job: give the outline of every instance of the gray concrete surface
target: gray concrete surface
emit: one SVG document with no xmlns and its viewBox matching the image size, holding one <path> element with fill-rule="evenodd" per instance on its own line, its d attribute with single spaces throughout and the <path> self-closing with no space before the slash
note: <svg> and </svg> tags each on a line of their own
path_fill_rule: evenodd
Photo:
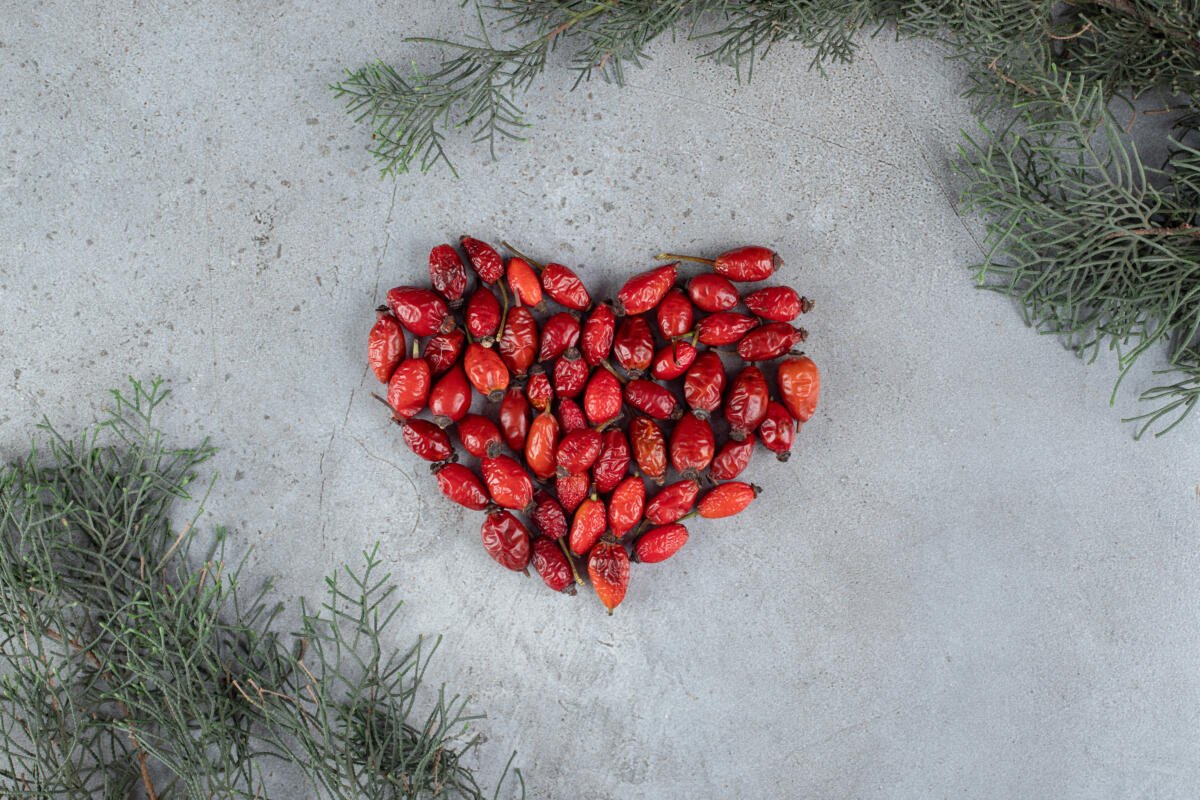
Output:
<svg viewBox="0 0 1200 800">
<path fill-rule="evenodd" d="M 967 117 L 958 74 L 932 45 L 871 40 L 855 65 L 810 74 L 807 52 L 780 46 L 745 87 L 720 68 L 692 63 L 698 46 L 663 42 L 623 90 L 597 82 L 571 93 L 568 76 L 554 72 L 529 92 L 530 142 L 506 147 L 494 165 L 480 149 L 454 141 L 461 179 L 442 174 L 381 181 L 365 151 L 366 139 L 324 87 L 345 67 L 378 56 L 402 63 L 413 54 L 403 35 L 461 32 L 464 18 L 453 3 L 146 1 L 96 4 L 6 2 L 0 17 L 0 135 L 4 213 L 0 227 L 0 453 L 19 452 L 36 418 L 88 422 L 125 375 L 165 374 L 176 394 L 166 427 L 185 442 L 209 435 L 221 449 L 209 520 L 231 524 L 255 571 L 279 574 L 281 599 L 320 592 L 322 575 L 378 538 L 407 603 L 398 645 L 418 632 L 447 634 L 431 675 L 477 697 L 489 741 L 474 760 L 489 781 L 515 747 L 533 798 L 655 798 L 1194 797 L 1200 789 L 1199 417 L 1165 440 L 1135 442 L 1118 417 L 1132 413 L 1150 365 L 1132 376 L 1110 410 L 1111 358 L 1089 368 L 1025 327 L 1011 302 L 972 289 L 966 266 L 979 258 L 976 223 L 957 218 L 946 157 Z M 429 246 L 465 232 L 491 240 L 507 237 L 578 266 L 600 295 L 662 247 L 711 252 L 741 241 L 772 243 L 793 268 L 783 277 L 816 300 L 809 351 L 824 368 L 823 404 L 787 466 L 759 457 L 749 472 L 766 496 L 732 524 L 698 523 L 691 543 L 672 563 L 636 569 L 627 601 L 611 619 L 590 596 L 563 599 L 494 566 L 478 545 L 477 518 L 432 495 L 429 476 L 382 421 L 362 359 L 372 308 L 392 284 L 423 279 Z"/>
</svg>

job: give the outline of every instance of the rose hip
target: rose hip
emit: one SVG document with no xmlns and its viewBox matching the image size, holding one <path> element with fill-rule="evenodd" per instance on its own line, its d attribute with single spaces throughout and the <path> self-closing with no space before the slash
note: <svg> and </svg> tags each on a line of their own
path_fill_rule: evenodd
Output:
<svg viewBox="0 0 1200 800">
<path fill-rule="evenodd" d="M 630 450 L 625 434 L 617 427 L 602 432 L 600 453 L 592 469 L 592 477 L 599 493 L 606 494 L 614 489 L 626 474 L 630 461 Z"/>
<path fill-rule="evenodd" d="M 688 539 L 688 532 L 686 527 L 678 522 L 654 528 L 643 534 L 638 540 L 634 550 L 633 560 L 643 563 L 654 563 L 665 561 L 681 549 Z"/>
<path fill-rule="evenodd" d="M 586 555 L 605 531 L 607 519 L 605 505 L 594 492 L 581 503 L 575 512 L 571 529 L 569 535 L 569 549 L 577 555 Z"/>
<path fill-rule="evenodd" d="M 658 260 L 684 260 L 702 263 L 712 266 L 715 272 L 734 281 L 757 281 L 766 279 L 784 264 L 780 256 L 768 248 L 760 246 L 744 246 L 721 253 L 716 259 L 710 259 L 666 253 L 657 255 Z"/>
<path fill-rule="evenodd" d="M 710 478 L 719 481 L 726 481 L 733 480 L 743 471 L 750 461 L 754 448 L 754 438 L 748 437 L 740 442 L 732 439 L 727 440 L 722 446 L 713 460 L 709 473 Z"/>
<path fill-rule="evenodd" d="M 468 413 L 455 424 L 459 440 L 465 450 L 471 455 L 477 458 L 493 457 L 500 454 L 502 439 L 500 431 L 495 422 L 485 416 Z M 436 430 L 440 430 L 435 426 L 431 426 Z"/>
<path fill-rule="evenodd" d="M 688 513 L 693 508 L 700 489 L 698 481 L 691 479 L 686 479 L 667 486 L 658 492 L 646 506 L 644 513 L 646 520 L 656 525 L 665 525 L 676 521 Z"/>
<path fill-rule="evenodd" d="M 450 500 L 472 510 L 482 510 L 490 504 L 488 493 L 477 475 L 465 466 L 457 463 L 443 462 L 432 467 L 440 490 Z"/>
<path fill-rule="evenodd" d="M 544 490 L 537 490 L 534 496 L 534 509 L 530 515 L 534 525 L 544 536 L 552 540 L 557 540 L 567 535 L 568 527 L 565 512 L 557 499 L 550 493 Z"/>
<path fill-rule="evenodd" d="M 553 386 L 540 365 L 534 365 L 531 369 L 526 386 L 525 393 L 531 407 L 539 412 L 547 409 L 550 405 L 554 396 Z"/>
<path fill-rule="evenodd" d="M 527 261 L 517 256 L 508 260 L 506 272 L 506 280 L 513 293 L 515 302 L 521 305 L 532 308 L 540 313 L 546 310 L 541 283 L 535 271 Z"/>
<path fill-rule="evenodd" d="M 501 258 L 498 253 L 491 245 L 468 236 L 464 236 L 459 240 L 467 255 L 471 265 L 482 282 L 486 284 L 494 284 L 503 276 L 504 266 Z"/>
<path fill-rule="evenodd" d="M 670 438 L 669 449 L 671 463 L 675 470 L 685 478 L 697 479 L 702 471 L 710 465 L 714 457 L 715 445 L 715 437 L 710 423 L 692 411 L 683 415 L 673 430 Z"/>
<path fill-rule="evenodd" d="M 616 318 L 612 308 L 608 303 L 602 303 L 597 305 L 587 318 L 582 327 L 580 349 L 585 359 L 590 366 L 596 366 L 607 358 L 612 348 L 616 324 Z"/>
<path fill-rule="evenodd" d="M 793 417 L 800 423 L 808 421 L 815 414 L 820 388 L 820 378 L 818 369 L 814 362 L 806 356 L 785 359 L 780 365 L 777 375 L 777 382 L 782 400 Z"/>
<path fill-rule="evenodd" d="M 468 379 L 473 387 L 490 401 L 496 402 L 501 399 L 509 384 L 509 373 L 501 357 L 493 350 L 474 342 L 467 345 L 463 360 L 463 368 Z"/>
<path fill-rule="evenodd" d="M 510 386 L 501 402 L 498 417 L 499 425 L 506 444 L 512 451 L 521 452 L 524 448 L 531 418 L 531 411 L 530 406 L 521 388 L 517 386 Z"/>
<path fill-rule="evenodd" d="M 525 441 L 524 455 L 526 464 L 536 477 L 543 480 L 553 477 L 556 473 L 556 462 L 555 455 L 558 442 L 559 426 L 557 419 L 547 410 L 534 418 Z"/>
<path fill-rule="evenodd" d="M 573 574 L 566 556 L 552 539 L 541 537 L 532 541 L 532 565 L 547 587 L 556 592 L 562 592 L 570 588 L 570 595 L 575 593 Z"/>
<path fill-rule="evenodd" d="M 561 505 L 567 513 L 573 513 L 587 496 L 589 487 L 589 476 L 585 473 L 575 473 L 567 476 L 557 476 L 555 483 L 555 492 Z"/>
<path fill-rule="evenodd" d="M 667 467 L 667 447 L 663 432 L 654 421 L 646 417 L 636 416 L 631 421 L 629 431 L 630 446 L 634 460 L 640 470 L 659 485 L 663 484 Z"/>
<path fill-rule="evenodd" d="M 798 316 L 811 310 L 812 302 L 798 294 L 794 289 L 784 286 L 763 287 L 746 295 L 742 300 L 747 309 L 759 317 L 772 321 L 783 322 L 790 322 Z"/>
<path fill-rule="evenodd" d="M 588 426 L 582 409 L 573 399 L 564 398 L 559 401 L 557 415 L 559 420 L 561 432 L 565 435 Z"/>
<path fill-rule="evenodd" d="M 599 455 L 602 443 L 601 433 L 592 428 L 584 428 L 565 434 L 556 449 L 557 474 L 561 476 L 585 472 L 592 467 Z"/>
<path fill-rule="evenodd" d="M 434 288 L 453 308 L 461 304 L 467 281 L 466 269 L 457 251 L 450 244 L 441 244 L 431 250 L 429 258 L 429 269 L 431 281 Z"/>
<path fill-rule="evenodd" d="M 538 345 L 538 332 L 536 320 L 528 309 L 518 306 L 510 310 L 498 340 L 497 349 L 512 373 L 516 375 L 524 375 L 535 361 Z"/>
<path fill-rule="evenodd" d="M 460 330 L 454 329 L 445 333 L 436 334 L 428 340 L 425 346 L 424 358 L 429 365 L 432 377 L 437 377 L 449 370 L 459 359 L 462 354 L 466 339 L 465 334 Z"/>
<path fill-rule="evenodd" d="M 740 357 L 746 361 L 758 361 L 774 359 L 788 352 L 792 346 L 805 340 L 807 335 L 804 329 L 794 327 L 788 322 L 772 322 L 749 331 L 738 343 L 737 350 Z"/>
<path fill-rule="evenodd" d="M 455 365 L 435 383 L 429 393 L 429 408 L 434 422 L 440 427 L 444 428 L 461 419 L 469 411 L 471 400 L 471 386 L 461 365 Z"/>
<path fill-rule="evenodd" d="M 770 450 L 775 452 L 778 460 L 784 462 L 789 459 L 796 432 L 796 423 L 790 413 L 784 405 L 776 401 L 769 401 L 767 408 L 766 416 L 758 427 L 758 435 L 763 444 Z"/>
<path fill-rule="evenodd" d="M 684 374 L 694 361 L 698 352 L 691 344 L 685 341 L 676 341 L 661 348 L 656 355 L 652 364 L 651 373 L 656 379 L 666 381 L 675 379 Z"/>
<path fill-rule="evenodd" d="M 691 302 L 686 294 L 680 289 L 672 289 L 664 298 L 657 308 L 656 319 L 659 330 L 665 339 L 670 339 L 684 335 L 692 328 L 694 316 L 694 310 Z"/>
<path fill-rule="evenodd" d="M 678 419 L 684 411 L 676 398 L 666 387 L 646 379 L 634 379 L 624 386 L 624 400 L 633 408 L 649 416 L 659 420 Z"/>
<path fill-rule="evenodd" d="M 481 535 L 484 548 L 494 560 L 510 570 L 519 571 L 525 570 L 529 564 L 531 551 L 530 539 L 527 529 L 513 514 L 503 509 L 494 509 L 487 514 L 481 528 Z"/>
<path fill-rule="evenodd" d="M 613 353 L 621 367 L 630 375 L 639 375 L 649 367 L 654 357 L 654 342 L 652 333 L 645 319 L 639 316 L 631 316 L 624 319 L 614 335 Z"/>
<path fill-rule="evenodd" d="M 397 366 L 391 377 L 388 387 L 387 400 L 397 416 L 407 419 L 422 411 L 426 406 L 430 393 L 431 375 L 428 363 L 414 354 Z"/>
<path fill-rule="evenodd" d="M 377 309 L 377 318 L 369 333 L 368 342 L 368 362 L 378 380 L 383 383 L 388 383 L 394 370 L 404 357 L 405 343 L 402 328 L 398 320 L 388 311 L 386 306 L 382 306 Z"/>
<path fill-rule="evenodd" d="M 488 491 L 493 501 L 501 507 L 519 510 L 523 510 L 531 505 L 534 490 L 532 482 L 524 468 L 514 458 L 504 455 L 481 459 L 481 468 Z"/>
<path fill-rule="evenodd" d="M 726 517 L 734 515 L 745 509 L 761 490 L 761 488 L 744 482 L 735 481 L 718 485 L 704 496 L 697 506 L 698 513 L 702 517 L 710 519 Z"/>
<path fill-rule="evenodd" d="M 589 422 L 593 425 L 599 425 L 615 418 L 622 412 L 622 389 L 617 377 L 605 369 L 596 369 L 587 384 L 584 395 L 583 408 Z"/>
<path fill-rule="evenodd" d="M 452 445 L 448 434 L 443 430 L 427 420 L 414 418 L 400 423 L 402 428 L 402 437 L 406 445 L 419 457 L 425 460 L 433 462 L 443 461 L 452 457 L 453 453 Z"/>
<path fill-rule="evenodd" d="M 722 312 L 733 308 L 740 301 L 739 292 L 730 280 L 723 276 L 715 273 L 702 273 L 689 280 L 687 286 L 689 296 L 692 303 L 698 308 L 706 312 Z"/>
<path fill-rule="evenodd" d="M 755 430 L 765 417 L 769 398 L 766 378 L 758 367 L 751 365 L 744 368 L 732 382 L 725 403 L 725 417 L 730 426 L 730 437 L 739 441 Z"/>
<path fill-rule="evenodd" d="M 717 347 L 728 345 L 736 342 L 759 324 L 757 318 L 736 312 L 726 311 L 712 314 L 700 320 L 696 329 L 697 339 L 700 343 L 710 346 Z"/>
<path fill-rule="evenodd" d="M 608 523 L 614 536 L 620 538 L 634 528 L 642 520 L 645 503 L 645 484 L 640 476 L 629 476 L 620 482 L 613 491 L 608 504 Z"/>
<path fill-rule="evenodd" d="M 542 328 L 537 359 L 542 362 L 551 361 L 560 357 L 567 349 L 578 345 L 581 333 L 581 326 L 577 315 L 570 312 L 559 312 L 548 318 Z"/>
<path fill-rule="evenodd" d="M 445 301 L 434 291 L 419 287 L 401 286 L 390 289 L 387 294 L 387 304 L 398 321 L 412 333 L 419 337 L 431 336 L 437 333 L 449 331 L 455 324 Z"/>
<path fill-rule="evenodd" d="M 672 263 L 645 271 L 627 280 L 618 292 L 615 305 L 616 313 L 623 316 L 641 314 L 655 308 L 671 288 L 676 279 L 678 264 Z"/>
<path fill-rule="evenodd" d="M 710 350 L 699 354 L 686 373 L 683 386 L 685 401 L 700 417 L 707 417 L 720 407 L 726 380 L 724 366 L 719 356 Z"/>
<path fill-rule="evenodd" d="M 465 311 L 465 323 L 467 330 L 473 338 L 486 347 L 492 346 L 501 321 L 502 310 L 498 300 L 488 287 L 479 287 L 468 299 Z"/>
<path fill-rule="evenodd" d="M 623 600 L 627 590 L 629 575 L 629 561 L 624 547 L 615 541 L 605 537 L 592 548 L 588 561 L 588 572 L 596 592 L 610 615 Z"/>
<path fill-rule="evenodd" d="M 573 398 L 577 396 L 583 391 L 588 379 L 588 367 L 577 349 L 572 347 L 567 350 L 554 364 L 553 383 L 555 394 L 560 397 Z"/>
<path fill-rule="evenodd" d="M 591 297 L 583 283 L 573 271 L 564 265 L 552 262 L 546 264 L 541 273 L 541 281 L 545 294 L 564 307 L 579 311 L 586 311 L 591 305 Z"/>
</svg>

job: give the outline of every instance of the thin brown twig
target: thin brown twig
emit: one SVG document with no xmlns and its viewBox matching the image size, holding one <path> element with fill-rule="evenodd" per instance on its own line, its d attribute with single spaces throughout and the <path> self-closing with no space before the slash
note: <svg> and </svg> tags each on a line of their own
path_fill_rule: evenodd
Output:
<svg viewBox="0 0 1200 800">
<path fill-rule="evenodd" d="M 148 765 L 148 759 L 145 753 L 142 749 L 134 733 L 131 730 L 128 735 L 136 750 L 139 766 L 144 787 L 145 787 L 149 800 L 158 800 L 158 796 L 150 776 Z"/>
<path fill-rule="evenodd" d="M 1152 227 L 1137 228 L 1126 231 L 1117 231 L 1107 234 L 1105 238 L 1109 239 L 1127 236 L 1158 236 L 1185 235 L 1193 238 L 1200 239 L 1200 229 L 1186 223 L 1172 228 Z"/>
<path fill-rule="evenodd" d="M 1092 24 L 1089 20 L 1084 27 L 1077 32 L 1073 34 L 1063 36 L 1052 34 L 1047 26 L 1046 33 L 1049 38 L 1062 41 L 1077 38 L 1083 35 L 1087 32 L 1094 29 Z"/>
<path fill-rule="evenodd" d="M 997 65 L 998 56 L 992 59 L 988 66 L 988 68 L 1004 81 L 1019 88 L 1032 95 L 1038 94 L 1034 89 L 1022 83 L 1018 83 L 1017 81 L 1000 71 Z"/>
</svg>

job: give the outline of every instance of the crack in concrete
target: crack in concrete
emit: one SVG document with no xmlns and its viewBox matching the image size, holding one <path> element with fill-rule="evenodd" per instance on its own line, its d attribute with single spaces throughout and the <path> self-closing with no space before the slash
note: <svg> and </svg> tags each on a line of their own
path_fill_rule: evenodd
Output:
<svg viewBox="0 0 1200 800">
<path fill-rule="evenodd" d="M 323 499 L 327 480 L 323 467 L 325 459 L 332 448 L 334 440 L 337 434 L 345 431 L 354 396 L 358 389 L 352 389 L 347 403 L 345 415 L 341 426 L 332 430 L 326 446 L 319 459 L 318 470 L 321 477 L 321 484 L 319 489 L 318 508 L 318 517 L 321 521 L 321 539 L 323 547 L 326 542 L 326 521 L 323 515 Z"/>
<path fill-rule="evenodd" d="M 375 460 L 388 465 L 401 474 L 410 484 L 417 502 L 417 515 L 410 533 L 414 533 L 418 530 L 423 513 L 424 505 L 421 493 L 413 477 L 403 468 L 394 462 L 376 454 L 360 439 L 352 434 L 347 434 L 349 438 L 359 445 L 367 456 Z"/>
</svg>

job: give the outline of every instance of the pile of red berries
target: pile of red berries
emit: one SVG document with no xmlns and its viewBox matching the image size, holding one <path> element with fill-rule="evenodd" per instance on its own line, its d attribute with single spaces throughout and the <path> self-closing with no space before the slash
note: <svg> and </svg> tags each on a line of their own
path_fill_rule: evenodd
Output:
<svg viewBox="0 0 1200 800">
<path fill-rule="evenodd" d="M 577 274 L 560 263 L 538 264 L 504 243 L 515 255 L 505 263 L 492 245 L 464 236 L 460 243 L 479 281 L 468 295 L 469 273 L 457 249 L 445 243 L 430 253 L 431 288 L 400 286 L 390 290 L 369 335 L 368 360 L 377 378 L 388 385 L 387 402 L 410 450 L 429 461 L 444 496 L 470 509 L 485 511 L 481 535 L 485 550 L 504 567 L 525 573 L 530 562 L 550 589 L 573 592 L 581 581 L 574 560 L 585 559 L 591 582 L 609 613 L 622 601 L 628 584 L 630 559 L 650 564 L 668 559 L 688 541 L 688 517 L 720 518 L 739 513 L 757 496 L 758 487 L 734 479 L 746 468 L 758 440 L 782 461 L 788 458 L 798 429 L 815 411 L 821 381 L 814 361 L 792 350 L 807 334 L 791 323 L 813 305 L 788 286 L 768 286 L 742 295 L 734 283 L 763 281 L 783 264 L 771 249 L 748 245 L 710 259 L 660 254 L 668 263 L 629 278 L 612 301 L 596 304 Z M 680 282 L 680 260 L 706 263 L 712 269 Z M 478 470 L 459 462 L 449 428 L 464 451 L 478 461 Z M 724 356 L 750 362 L 727 377 Z M 485 398 L 487 414 L 471 413 L 475 392 Z M 761 365 L 775 360 L 775 394 Z M 646 479 L 661 489 L 647 499 Z M 409 356 L 403 330 L 413 337 Z M 529 517 L 531 530 L 513 512 Z M 551 314 L 547 300 L 563 308 Z M 678 480 L 665 485 L 672 469 Z"/>
</svg>

